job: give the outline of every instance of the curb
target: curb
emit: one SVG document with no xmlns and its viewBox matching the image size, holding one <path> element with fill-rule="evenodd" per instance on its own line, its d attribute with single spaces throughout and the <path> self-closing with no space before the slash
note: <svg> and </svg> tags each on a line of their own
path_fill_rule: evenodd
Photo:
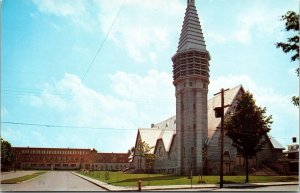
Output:
<svg viewBox="0 0 300 193">
<path fill-rule="evenodd" d="M 16 184 L 21 183 L 27 182 L 40 177 L 41 176 L 47 173 L 47 172 L 44 173 L 39 175 L 33 178 L 31 178 L 27 180 L 19 182 Z"/>
<path fill-rule="evenodd" d="M 77 176 L 81 178 L 94 184 L 108 191 L 112 191 L 106 187 L 99 184 L 93 181 L 88 179 L 89 178 L 85 178 L 85 177 L 81 175 L 76 173 L 77 172 L 71 172 L 72 174 Z"/>
</svg>

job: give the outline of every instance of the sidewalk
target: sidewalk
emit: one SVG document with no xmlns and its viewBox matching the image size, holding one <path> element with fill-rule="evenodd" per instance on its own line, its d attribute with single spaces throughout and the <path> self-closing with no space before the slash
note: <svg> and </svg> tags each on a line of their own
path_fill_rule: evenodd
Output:
<svg viewBox="0 0 300 193">
<path fill-rule="evenodd" d="M 30 175 L 39 171 L 20 171 L 16 170 L 18 171 L 5 172 L 1 172 L 1 180 L 3 180 L 15 178 L 23 176 Z"/>
<path fill-rule="evenodd" d="M 73 174 L 78 176 L 84 179 L 109 191 L 136 191 L 139 189 L 136 187 L 115 186 L 114 186 L 98 180 L 93 179 L 89 177 L 79 174 L 75 172 L 72 172 Z M 273 182 L 269 183 L 254 183 L 234 184 L 224 184 L 224 187 L 229 188 L 255 187 L 274 186 L 294 185 L 298 185 L 300 183 L 298 182 Z M 186 189 L 191 189 L 191 185 L 164 185 L 160 186 L 143 186 L 141 191 L 160 190 L 165 190 Z M 192 185 L 192 188 L 195 189 L 216 188 L 220 188 L 218 184 L 198 184 L 196 185 Z"/>
</svg>

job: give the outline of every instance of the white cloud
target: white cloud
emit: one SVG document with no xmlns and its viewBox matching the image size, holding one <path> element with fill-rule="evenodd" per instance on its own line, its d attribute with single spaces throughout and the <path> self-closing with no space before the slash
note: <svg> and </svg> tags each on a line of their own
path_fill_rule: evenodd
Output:
<svg viewBox="0 0 300 193">
<path fill-rule="evenodd" d="M 59 16 L 68 16 L 81 15 L 85 10 L 85 8 L 82 0 L 76 0 L 72 1 L 60 0 L 61 1 L 53 0 L 32 0 L 38 7 L 38 9 L 42 12 L 44 12 L 52 14 Z"/>
<path fill-rule="evenodd" d="M 153 54 L 148 56 L 147 52 L 152 52 L 156 54 L 160 53 L 170 45 L 170 37 L 175 32 L 179 32 L 178 25 L 179 27 L 182 20 L 185 3 L 179 0 L 168 1 L 154 0 L 129 0 L 131 1 L 126 1 L 108 37 L 108 40 L 113 41 L 116 45 L 125 50 L 129 57 L 133 60 L 140 63 L 144 63 L 151 59 L 153 63 Z M 40 12 L 67 18 L 74 24 L 87 30 L 102 31 L 103 34 L 107 34 L 112 25 L 119 10 L 123 2 L 119 0 L 96 0 L 92 1 L 76 0 L 72 1 L 68 0 L 32 0 L 33 3 L 36 4 Z M 51 24 L 55 29 L 59 29 L 58 25 Z"/>
<path fill-rule="evenodd" d="M 228 43 L 237 42 L 243 44 L 249 44 L 253 42 L 254 36 L 268 37 L 273 36 L 275 40 L 281 32 L 280 32 L 283 27 L 283 22 L 279 20 L 282 14 L 282 10 L 277 7 L 273 9 L 271 9 L 264 4 L 258 1 L 254 1 L 250 6 L 239 9 L 241 10 L 236 15 L 235 20 L 235 24 L 228 29 L 227 33 L 220 33 L 219 29 L 216 30 L 215 26 L 211 26 L 210 32 L 206 35 L 212 40 L 219 43 Z"/>
<path fill-rule="evenodd" d="M 56 16 L 59 16 L 67 18 L 75 25 L 81 27 L 86 30 L 91 30 L 95 24 L 92 19 L 91 15 L 90 14 L 87 10 L 87 5 L 85 0 L 71 0 L 73 1 L 67 0 L 32 0 L 33 3 L 37 6 L 39 11 L 43 13 L 52 14 Z M 60 30 L 59 26 L 55 25 L 56 24 L 51 24 L 55 29 Z"/>
<path fill-rule="evenodd" d="M 153 61 L 153 54 L 149 56 L 146 53 L 150 52 L 155 53 L 159 53 L 170 45 L 170 38 L 172 33 L 179 30 L 177 26 L 173 24 L 182 20 L 179 18 L 183 17 L 182 12 L 184 4 L 178 0 L 170 2 L 171 1 L 145 0 L 143 2 L 136 0 L 126 1 L 126 2 L 117 21 L 108 38 L 113 41 L 118 46 L 125 49 L 128 54 L 128 56 L 137 62 L 142 63 L 152 59 Z M 110 0 L 104 0 L 102 1 L 97 1 L 99 7 L 101 11 L 99 18 L 101 25 L 101 29 L 106 35 L 121 5 L 122 1 Z"/>
<path fill-rule="evenodd" d="M 50 84 L 46 84 L 44 89 L 40 96 L 33 95 L 28 98 L 32 106 L 50 108 L 55 110 L 61 114 L 65 123 L 73 123 L 79 125 L 98 127 L 127 128 L 134 129 L 138 127 L 147 127 L 153 122 L 159 121 L 167 116 L 174 114 L 174 99 L 171 75 L 151 70 L 144 76 L 133 74 L 129 74 L 120 71 L 110 76 L 111 80 L 111 87 L 115 94 L 114 96 L 101 93 L 85 86 L 77 76 L 70 74 L 66 74 L 62 80 Z"/>
</svg>

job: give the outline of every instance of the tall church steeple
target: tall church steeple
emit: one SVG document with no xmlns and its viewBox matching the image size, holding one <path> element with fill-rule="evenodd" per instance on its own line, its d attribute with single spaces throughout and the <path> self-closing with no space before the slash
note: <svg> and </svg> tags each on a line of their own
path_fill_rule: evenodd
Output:
<svg viewBox="0 0 300 193">
<path fill-rule="evenodd" d="M 193 0 L 187 0 L 187 6 L 181 32 L 180 39 L 178 46 L 177 52 L 184 51 L 191 49 L 196 49 L 200 50 L 205 51 L 207 52 L 205 43 L 200 23 L 199 19 L 195 5 L 195 1 Z"/>
<path fill-rule="evenodd" d="M 173 83 L 175 87 L 176 103 L 176 135 L 177 157 L 177 173 L 183 175 L 187 175 L 193 170 L 193 175 L 197 175 L 204 168 L 202 149 L 204 146 L 204 142 L 208 136 L 207 119 L 207 98 L 209 79 L 209 63 L 210 57 L 206 47 L 201 27 L 194 0 L 187 0 L 187 6 L 181 32 L 177 52 L 172 58 L 173 66 Z"/>
</svg>

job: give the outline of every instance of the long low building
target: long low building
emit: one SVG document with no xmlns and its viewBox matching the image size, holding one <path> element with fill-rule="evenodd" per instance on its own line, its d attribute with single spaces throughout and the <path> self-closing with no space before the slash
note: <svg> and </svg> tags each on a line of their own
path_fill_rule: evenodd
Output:
<svg viewBox="0 0 300 193">
<path fill-rule="evenodd" d="M 15 159 L 15 165 L 16 169 L 49 169 L 74 170 L 80 169 L 95 170 L 111 170 L 109 171 L 123 170 L 129 168 L 128 153 L 99 153 L 94 149 L 88 149 L 66 148 L 49 148 L 27 147 L 14 147 Z"/>
</svg>

